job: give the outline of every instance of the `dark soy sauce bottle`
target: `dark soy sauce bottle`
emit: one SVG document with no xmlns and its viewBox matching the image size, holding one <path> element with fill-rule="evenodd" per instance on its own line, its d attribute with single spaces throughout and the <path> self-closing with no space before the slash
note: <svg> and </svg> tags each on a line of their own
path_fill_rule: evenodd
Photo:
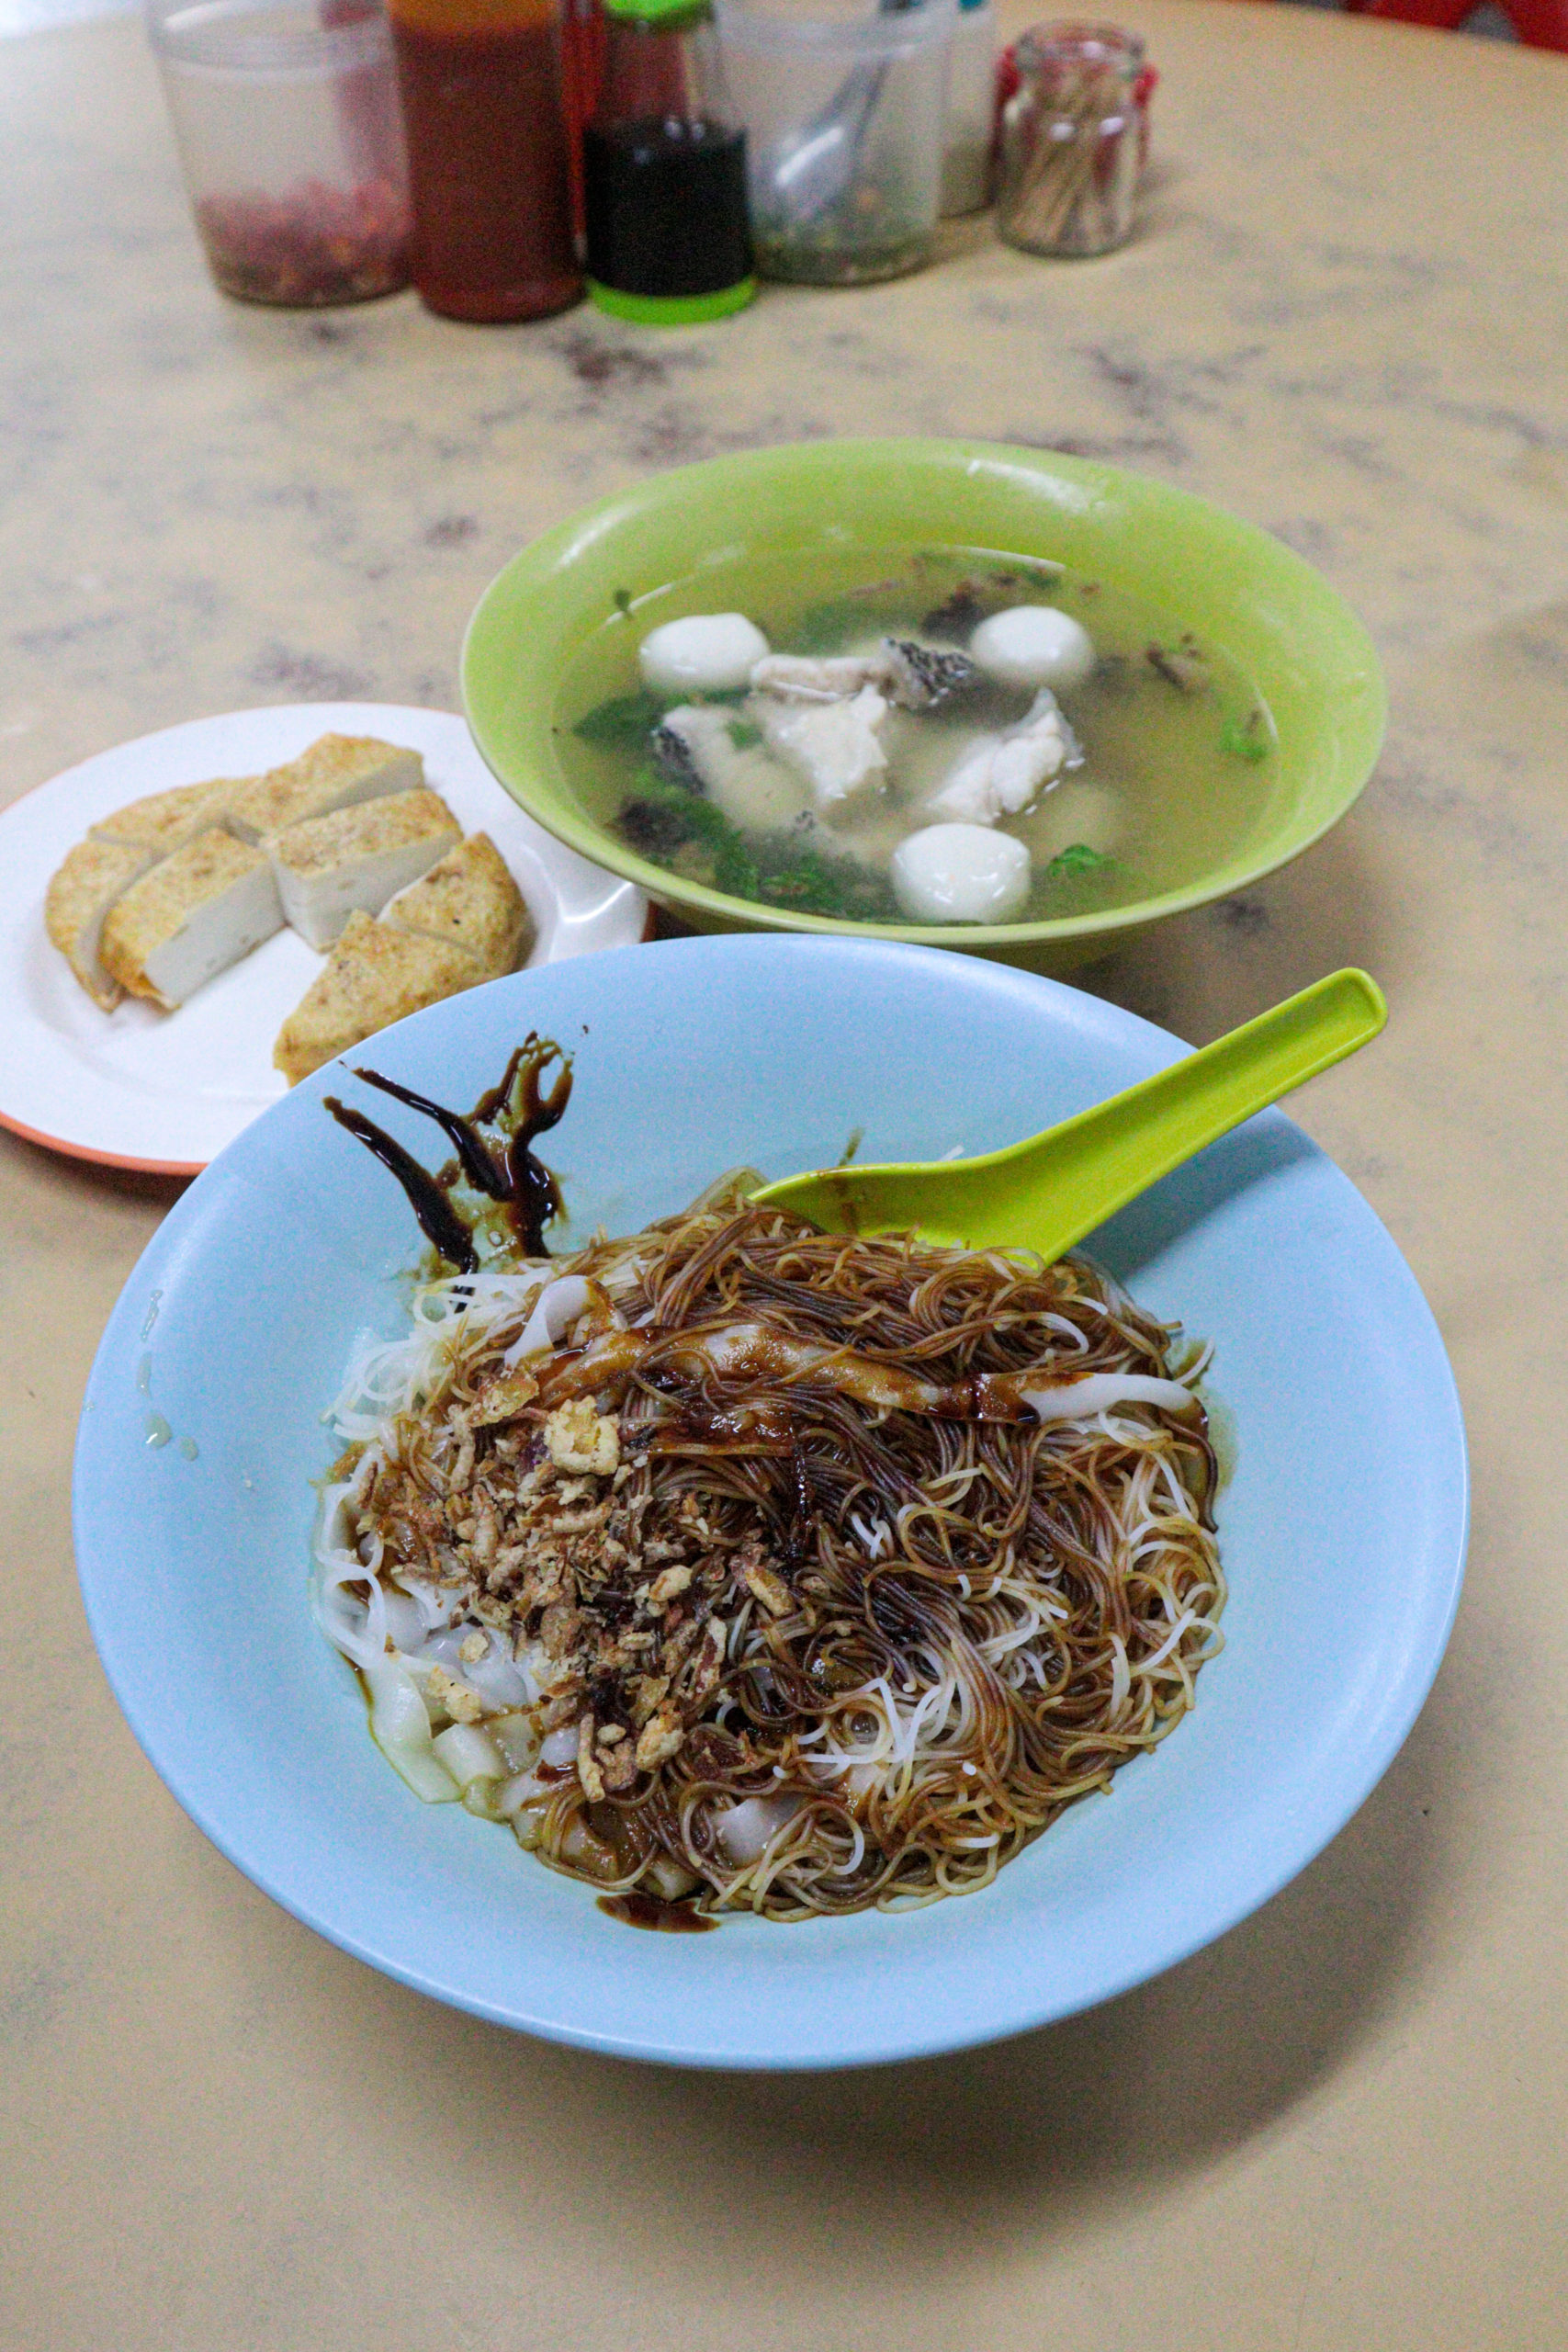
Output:
<svg viewBox="0 0 1568 2352">
<path fill-rule="evenodd" d="M 755 291 L 747 210 L 745 137 L 728 96 L 708 0 L 605 0 L 605 55 L 597 105 L 586 127 L 583 145 L 588 290 L 595 304 L 615 315 L 643 323 L 685 323 L 724 316 L 745 306 Z"/>
</svg>

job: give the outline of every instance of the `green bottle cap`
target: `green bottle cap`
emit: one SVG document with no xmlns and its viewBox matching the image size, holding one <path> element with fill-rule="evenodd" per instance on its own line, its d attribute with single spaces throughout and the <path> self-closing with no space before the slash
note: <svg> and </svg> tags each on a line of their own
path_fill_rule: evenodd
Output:
<svg viewBox="0 0 1568 2352">
<path fill-rule="evenodd" d="M 604 14 L 616 19 L 641 22 L 667 28 L 677 19 L 685 18 L 694 21 L 711 15 L 709 0 L 604 0 Z"/>
<path fill-rule="evenodd" d="M 645 296 L 609 288 L 591 278 L 586 281 L 589 298 L 601 311 L 631 322 L 652 325 L 679 325 L 697 323 L 730 315 L 749 305 L 756 292 L 756 279 L 750 276 L 732 286 L 716 292 L 689 296 Z"/>
</svg>

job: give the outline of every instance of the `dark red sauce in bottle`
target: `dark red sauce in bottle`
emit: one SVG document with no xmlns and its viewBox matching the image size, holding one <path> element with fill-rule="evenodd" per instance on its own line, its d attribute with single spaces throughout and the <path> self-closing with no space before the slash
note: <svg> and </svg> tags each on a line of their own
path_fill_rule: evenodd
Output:
<svg viewBox="0 0 1568 2352">
<path fill-rule="evenodd" d="M 571 145 L 564 83 L 561 22 L 555 0 L 392 0 L 391 17 L 407 138 L 413 229 L 411 275 L 426 306 L 448 317 L 481 322 L 521 321 L 558 311 L 579 300 L 583 286 L 575 237 Z"/>
</svg>

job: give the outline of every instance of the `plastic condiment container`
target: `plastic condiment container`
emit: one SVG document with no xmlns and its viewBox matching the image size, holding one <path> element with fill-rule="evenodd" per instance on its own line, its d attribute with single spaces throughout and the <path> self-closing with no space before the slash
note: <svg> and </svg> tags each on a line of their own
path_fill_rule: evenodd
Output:
<svg viewBox="0 0 1568 2352">
<path fill-rule="evenodd" d="M 1153 84 L 1140 37 L 1111 25 L 1059 22 L 1032 28 L 1009 51 L 1004 86 L 1013 85 L 1001 109 L 996 197 L 997 233 L 1022 250 L 1046 255 L 1085 257 L 1103 254 L 1123 243 L 1131 232 L 1147 143 L 1147 98 Z"/>
<path fill-rule="evenodd" d="M 728 89 L 709 0 L 605 0 L 604 60 L 597 100 L 586 128 L 583 156 L 588 282 L 591 298 L 601 309 L 643 324 L 687 323 L 729 314 L 749 303 L 755 290 L 748 221 L 745 134 Z"/>
<path fill-rule="evenodd" d="M 404 151 L 389 28 L 376 0 L 330 0 L 331 20 L 294 0 L 149 0 L 147 17 L 197 228 L 217 285 L 240 300 L 293 307 L 339 305 L 389 293 L 407 285 L 410 218 Z"/>
<path fill-rule="evenodd" d="M 924 0 L 924 5 L 877 8 L 866 0 L 716 0 L 725 62 L 748 133 L 748 178 L 758 270 L 771 277 L 822 284 L 855 284 L 890 277 L 920 266 L 930 256 L 940 201 L 949 58 L 956 10 L 953 0 Z"/>
<path fill-rule="evenodd" d="M 959 0 L 951 51 L 940 209 L 943 217 L 960 216 L 982 209 L 989 200 L 996 103 L 997 58 L 996 13 L 990 0 Z"/>
<path fill-rule="evenodd" d="M 408 146 L 413 218 L 412 277 L 425 305 L 445 316 L 488 324 L 521 321 L 558 312 L 580 300 L 583 289 L 574 213 L 571 146 L 564 80 L 562 21 L 558 0 L 389 0 Z"/>
</svg>

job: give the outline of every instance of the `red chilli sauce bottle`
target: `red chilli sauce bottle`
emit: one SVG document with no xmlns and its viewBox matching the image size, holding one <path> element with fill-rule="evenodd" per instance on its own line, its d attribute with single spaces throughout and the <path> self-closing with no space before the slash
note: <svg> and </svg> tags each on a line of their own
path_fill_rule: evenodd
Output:
<svg viewBox="0 0 1568 2352">
<path fill-rule="evenodd" d="M 572 159 L 564 86 L 560 0 L 389 0 L 407 140 L 413 227 L 412 277 L 426 307 L 445 316 L 478 322 L 518 322 L 558 312 L 580 300 L 583 288 L 573 219 Z"/>
<path fill-rule="evenodd" d="M 722 317 L 745 307 L 755 292 L 747 209 L 745 134 L 728 94 L 709 0 L 606 0 L 604 74 L 583 140 L 588 287 L 593 303 L 611 313 L 643 324 L 679 324 Z"/>
</svg>

